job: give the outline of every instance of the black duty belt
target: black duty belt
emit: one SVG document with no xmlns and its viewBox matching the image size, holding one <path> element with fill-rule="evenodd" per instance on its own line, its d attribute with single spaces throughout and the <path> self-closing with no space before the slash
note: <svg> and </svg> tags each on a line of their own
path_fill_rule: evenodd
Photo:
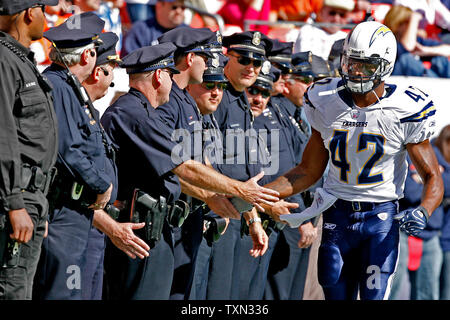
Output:
<svg viewBox="0 0 450 320">
<path fill-rule="evenodd" d="M 343 199 L 338 199 L 333 205 L 334 207 L 356 212 L 360 212 L 371 211 L 375 209 L 378 205 L 383 204 L 390 201 L 383 202 L 379 203 L 373 202 L 351 201 L 341 200 Z"/>
<path fill-rule="evenodd" d="M 24 164 L 22 167 L 21 178 L 21 189 L 31 192 L 35 192 L 39 190 L 45 195 L 47 195 L 49 189 L 57 173 L 57 168 L 53 167 L 45 174 L 40 167 Z"/>
</svg>

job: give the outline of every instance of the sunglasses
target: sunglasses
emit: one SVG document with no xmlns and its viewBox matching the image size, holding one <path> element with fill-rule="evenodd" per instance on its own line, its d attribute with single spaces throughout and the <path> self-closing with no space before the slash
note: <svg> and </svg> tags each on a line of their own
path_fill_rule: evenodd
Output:
<svg viewBox="0 0 450 320">
<path fill-rule="evenodd" d="M 37 5 L 34 5 L 30 8 L 41 8 L 41 9 L 44 14 L 45 10 L 45 5 L 39 4 L 35 4 Z"/>
<path fill-rule="evenodd" d="M 334 16 L 339 15 L 341 18 L 345 18 L 346 17 L 346 13 L 343 12 L 331 11 L 328 13 L 330 16 Z"/>
<path fill-rule="evenodd" d="M 171 10 L 178 10 L 176 9 L 181 8 L 183 10 L 187 9 L 186 8 L 185 6 L 181 5 L 172 5 Z"/>
<path fill-rule="evenodd" d="M 256 95 L 261 94 L 261 96 L 264 98 L 266 98 L 270 97 L 270 93 L 269 90 L 264 89 L 260 89 L 256 87 L 250 87 L 246 90 L 252 95 Z"/>
<path fill-rule="evenodd" d="M 256 68 L 261 67 L 262 63 L 262 61 L 260 60 L 256 60 L 248 58 L 249 57 L 242 56 L 230 55 L 232 56 L 236 58 L 237 58 L 238 63 L 245 66 L 250 65 L 248 64 L 253 63 L 253 66 Z"/>
<path fill-rule="evenodd" d="M 202 87 L 208 90 L 213 90 L 217 87 L 219 90 L 223 90 L 227 88 L 227 83 L 221 82 L 203 82 L 202 85 Z"/>
</svg>

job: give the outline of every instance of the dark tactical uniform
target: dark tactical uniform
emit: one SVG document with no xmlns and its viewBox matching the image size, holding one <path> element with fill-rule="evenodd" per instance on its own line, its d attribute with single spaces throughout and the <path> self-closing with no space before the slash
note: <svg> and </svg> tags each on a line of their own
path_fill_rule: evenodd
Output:
<svg viewBox="0 0 450 320">
<path fill-rule="evenodd" d="M 245 181 L 257 175 L 262 169 L 257 156 L 258 151 L 255 146 L 256 136 L 253 126 L 254 118 L 249 106 L 248 100 L 244 92 L 238 92 L 230 85 L 224 92 L 222 100 L 214 115 L 216 119 L 224 137 L 223 141 L 224 151 L 223 164 L 218 166 L 218 170 L 223 174 L 236 180 Z M 238 299 L 240 273 L 239 256 L 241 244 L 240 230 L 241 222 L 231 218 L 227 230 L 217 242 L 213 243 L 206 297 L 208 299 Z M 263 61 L 266 50 L 270 49 L 271 43 L 266 36 L 258 32 L 243 32 L 224 37 L 223 44 L 230 50 L 235 51 L 241 55 L 256 60 Z M 227 131 L 239 135 L 245 135 L 244 145 L 240 148 L 236 146 L 236 138 L 233 144 L 227 144 Z"/>
<path fill-rule="evenodd" d="M 57 150 L 57 125 L 50 90 L 40 78 L 39 73 L 35 66 L 33 53 L 7 34 L 0 32 L 0 77 L 1 81 L 0 92 L 1 109 L 0 124 L 0 240 L 0 255 L 2 262 L 0 266 L 0 299 L 31 299 L 32 281 L 36 270 L 42 243 L 48 211 L 48 203 L 45 196 L 50 182 L 51 170 L 56 160 Z M 12 231 L 8 216 L 8 211 L 25 208 L 33 221 L 34 227 L 33 235 L 29 243 L 19 244 L 11 240 L 9 236 Z M 9 255 L 8 246 L 11 250 Z"/>
<path fill-rule="evenodd" d="M 173 226 L 175 267 L 170 299 L 176 300 L 188 298 L 191 288 L 198 249 L 202 240 L 203 218 L 203 212 L 200 206 L 201 202 L 182 193 L 181 198 L 189 203 L 191 208 L 189 215 L 181 227 Z M 185 144 L 185 138 L 190 139 L 190 147 L 187 151 L 191 153 L 180 156 L 184 160 L 191 159 L 204 163 L 202 154 L 203 148 L 202 136 L 203 128 L 203 118 L 195 102 L 186 89 L 182 89 L 173 81 L 169 102 L 160 106 L 156 110 L 163 122 L 167 124 L 171 131 L 182 130 L 181 138 L 177 136 L 176 142 Z M 222 51 L 220 36 L 206 28 L 200 29 L 194 29 L 187 27 L 179 27 L 163 34 L 159 39 L 159 43 L 172 42 L 177 48 L 176 55 L 192 52 L 210 57 L 213 53 Z"/>
<path fill-rule="evenodd" d="M 98 114 L 96 110 L 92 114 L 90 109 L 79 101 L 74 88 L 68 82 L 68 70 L 56 64 L 52 64 L 44 72 L 54 86 L 53 95 L 59 130 L 59 146 L 57 163 L 58 175 L 49 195 L 50 207 L 48 237 L 44 239 L 41 257 L 35 283 L 35 297 L 39 299 L 82 299 L 82 290 L 92 290 L 92 287 L 82 288 L 81 274 L 95 262 L 87 259 L 88 246 L 90 241 L 105 241 L 89 237 L 94 211 L 87 207 L 95 202 L 97 194 L 102 194 L 113 184 L 110 204 L 115 200 L 117 187 L 116 171 L 108 138 L 98 122 Z M 44 36 L 61 48 L 79 47 L 93 42 L 93 38 L 102 31 L 104 22 L 93 13 L 84 13 L 79 16 L 82 31 L 68 27 L 66 22 L 46 32 Z"/>
<path fill-rule="evenodd" d="M 179 198 L 181 191 L 179 178 L 171 171 L 180 164 L 172 161 L 171 154 L 176 145 L 171 139 L 172 132 L 165 123 L 160 120 L 158 114 L 143 93 L 131 87 L 129 92 L 121 97 L 107 109 L 102 117 L 102 123 L 112 139 L 114 146 L 118 149 L 117 157 L 119 180 L 118 200 L 124 203 L 131 201 L 135 189 L 139 189 L 157 200 L 161 209 L 164 204 L 173 205 Z M 173 278 L 174 266 L 174 245 L 171 227 L 164 217 L 161 237 L 150 250 L 150 256 L 143 259 L 131 259 L 108 241 L 105 262 L 106 278 L 110 292 L 107 298 L 112 299 L 152 300 L 156 299 L 165 300 L 169 298 Z M 176 48 L 171 42 L 135 50 L 124 58 L 122 67 L 127 68 L 127 73 L 135 73 L 153 70 L 160 68 L 173 68 L 174 64 L 172 54 Z M 121 212 L 119 220 L 123 222 L 130 221 L 130 212 L 128 208 Z M 146 239 L 143 228 L 134 231 L 140 238 Z"/>
</svg>

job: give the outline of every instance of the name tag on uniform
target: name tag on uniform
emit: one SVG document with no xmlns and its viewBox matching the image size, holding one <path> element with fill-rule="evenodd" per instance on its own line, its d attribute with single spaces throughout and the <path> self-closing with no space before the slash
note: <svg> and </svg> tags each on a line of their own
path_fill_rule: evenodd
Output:
<svg viewBox="0 0 450 320">
<path fill-rule="evenodd" d="M 241 125 L 238 123 L 234 124 L 231 124 L 230 126 L 231 128 L 238 127 Z"/>
</svg>

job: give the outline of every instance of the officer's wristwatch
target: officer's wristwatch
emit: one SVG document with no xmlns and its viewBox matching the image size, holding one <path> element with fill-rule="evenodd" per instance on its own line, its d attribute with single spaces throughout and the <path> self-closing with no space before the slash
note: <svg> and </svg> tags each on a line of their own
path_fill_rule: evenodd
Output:
<svg viewBox="0 0 450 320">
<path fill-rule="evenodd" d="M 256 222 L 262 223 L 262 221 L 260 217 L 256 217 L 254 218 L 250 218 L 247 225 L 249 226 Z"/>
</svg>

